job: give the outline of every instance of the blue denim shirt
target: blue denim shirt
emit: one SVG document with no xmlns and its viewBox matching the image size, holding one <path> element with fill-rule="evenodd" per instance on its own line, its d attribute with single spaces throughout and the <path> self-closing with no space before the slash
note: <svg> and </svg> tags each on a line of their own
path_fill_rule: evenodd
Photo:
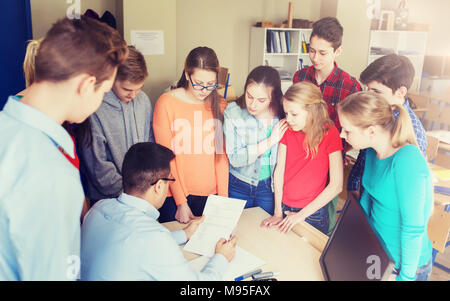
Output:
<svg viewBox="0 0 450 301">
<path fill-rule="evenodd" d="M 423 156 L 426 158 L 427 141 L 426 132 L 421 122 L 417 116 L 411 108 L 409 104 L 408 98 L 405 99 L 403 106 L 408 112 L 412 122 L 413 127 L 417 140 L 419 148 Z M 347 186 L 347 190 L 351 191 L 355 191 L 359 188 L 364 170 L 366 153 L 365 149 L 361 150 L 355 163 L 350 173 L 348 180 Z M 395 110 L 394 113 L 395 117 L 398 117 L 399 113 Z"/>
<path fill-rule="evenodd" d="M 266 128 L 259 120 L 249 113 L 247 109 L 243 109 L 234 102 L 228 105 L 224 113 L 224 130 L 226 146 L 226 152 L 230 163 L 229 168 L 231 174 L 242 181 L 254 186 L 258 185 L 260 171 L 263 163 L 263 156 L 257 156 L 257 144 L 267 138 Z M 271 168 L 272 189 L 273 191 L 273 174 L 277 160 L 278 143 L 271 147 L 271 151 L 269 163 Z M 272 129 L 280 120 L 275 116 L 272 123 Z"/>
</svg>

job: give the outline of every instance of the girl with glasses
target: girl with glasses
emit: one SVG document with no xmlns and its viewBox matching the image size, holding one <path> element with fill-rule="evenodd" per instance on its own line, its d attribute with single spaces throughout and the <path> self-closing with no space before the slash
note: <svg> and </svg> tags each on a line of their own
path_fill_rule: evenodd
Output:
<svg viewBox="0 0 450 301">
<path fill-rule="evenodd" d="M 156 142 L 171 149 L 176 154 L 171 163 L 171 171 L 176 181 L 170 183 L 169 196 L 164 205 L 160 210 L 160 222 L 171 221 L 175 219 L 185 224 L 197 216 L 201 216 L 208 196 L 214 194 L 228 197 L 228 164 L 223 143 L 223 112 L 226 106 L 226 101 L 218 95 L 217 90 L 219 63 L 215 52 L 209 47 L 197 47 L 188 54 L 183 72 L 176 88 L 160 96 L 155 105 L 153 125 Z"/>
<path fill-rule="evenodd" d="M 287 129 L 287 124 L 285 120 L 281 101 L 282 96 L 280 75 L 277 70 L 268 66 L 260 66 L 253 69 L 247 78 L 244 89 L 244 94 L 238 99 L 228 105 L 224 113 L 224 129 L 226 144 L 226 150 L 229 160 L 230 167 L 228 197 L 246 200 L 246 208 L 253 207 L 260 207 L 270 214 L 273 214 L 274 201 L 272 180 L 276 162 L 278 143 Z"/>
</svg>

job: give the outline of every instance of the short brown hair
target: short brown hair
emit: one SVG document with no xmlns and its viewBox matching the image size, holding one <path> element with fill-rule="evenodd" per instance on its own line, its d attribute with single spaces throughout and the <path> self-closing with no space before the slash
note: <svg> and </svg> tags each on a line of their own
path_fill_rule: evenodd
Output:
<svg viewBox="0 0 450 301">
<path fill-rule="evenodd" d="M 313 23 L 313 27 L 311 35 L 310 40 L 315 36 L 323 39 L 331 43 L 334 49 L 335 50 L 341 46 L 342 44 L 343 32 L 343 28 L 337 19 L 333 17 L 325 17 Z"/>
<path fill-rule="evenodd" d="M 414 68 L 411 62 L 407 57 L 395 54 L 390 54 L 379 58 L 371 63 L 360 75 L 360 81 L 366 85 L 373 81 L 378 82 L 390 88 L 393 93 L 403 86 L 409 89 L 412 84 L 414 78 L 415 72 Z"/>
<path fill-rule="evenodd" d="M 129 53 L 127 58 L 118 68 L 116 80 L 123 81 L 127 80 L 133 83 L 139 83 L 145 80 L 148 75 L 147 67 L 145 59 L 143 55 L 133 46 L 128 46 Z"/>
<path fill-rule="evenodd" d="M 80 18 L 71 20 L 67 18 L 62 19 L 56 22 L 48 32 L 40 46 L 35 61 L 35 82 L 45 81 L 58 82 L 67 80 L 81 73 L 86 73 L 96 77 L 96 85 L 98 86 L 105 80 L 111 77 L 116 67 L 121 64 L 128 54 L 128 49 L 126 43 L 117 31 L 107 25 L 88 17 L 82 16 Z"/>
</svg>

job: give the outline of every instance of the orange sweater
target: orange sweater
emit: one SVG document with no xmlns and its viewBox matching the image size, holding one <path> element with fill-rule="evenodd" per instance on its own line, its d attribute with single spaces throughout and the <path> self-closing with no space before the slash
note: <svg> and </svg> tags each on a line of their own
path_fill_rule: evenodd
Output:
<svg viewBox="0 0 450 301">
<path fill-rule="evenodd" d="M 228 177 L 229 169 L 223 140 L 222 145 L 223 147 L 219 154 L 215 154 L 215 138 L 213 116 L 209 104 L 193 104 L 187 103 L 165 92 L 157 101 L 154 109 L 153 128 L 156 142 L 171 149 L 175 154 L 175 159 L 171 161 L 171 172 L 176 181 L 170 183 L 169 195 L 173 196 L 177 205 L 187 202 L 187 195 L 207 196 L 216 193 L 221 196 L 228 196 Z M 226 106 L 226 101 L 222 98 L 221 103 L 222 113 Z"/>
</svg>

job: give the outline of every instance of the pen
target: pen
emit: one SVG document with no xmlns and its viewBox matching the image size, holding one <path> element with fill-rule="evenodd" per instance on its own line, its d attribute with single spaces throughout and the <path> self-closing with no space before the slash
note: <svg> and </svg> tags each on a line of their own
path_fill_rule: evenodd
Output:
<svg viewBox="0 0 450 301">
<path fill-rule="evenodd" d="M 245 274 L 234 279 L 236 281 L 240 281 L 251 276 L 255 276 L 253 275 L 258 274 L 262 272 L 262 271 L 263 270 L 260 269 L 256 270 L 252 272 Z"/>
<path fill-rule="evenodd" d="M 268 272 L 264 273 L 260 273 L 252 275 L 253 280 L 265 278 L 271 277 L 279 274 L 279 272 Z"/>
</svg>

